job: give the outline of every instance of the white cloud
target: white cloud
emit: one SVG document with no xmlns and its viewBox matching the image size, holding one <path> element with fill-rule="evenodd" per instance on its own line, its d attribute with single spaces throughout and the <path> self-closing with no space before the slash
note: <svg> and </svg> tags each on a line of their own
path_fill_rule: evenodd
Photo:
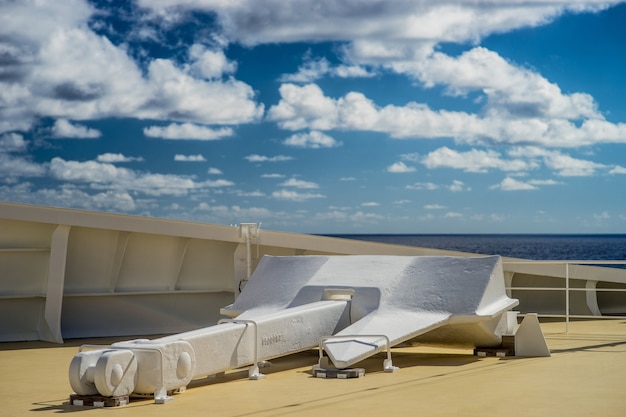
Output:
<svg viewBox="0 0 626 417">
<path fill-rule="evenodd" d="M 189 140 L 217 140 L 234 135 L 232 128 L 225 128 L 215 129 L 190 123 L 184 123 L 180 124 L 174 123 L 167 126 L 152 126 L 144 128 L 143 131 L 144 135 L 148 137 L 174 140 L 178 139 Z"/>
<path fill-rule="evenodd" d="M 503 191 L 509 191 L 532 190 L 536 190 L 537 187 L 527 182 L 523 182 L 509 177 L 504 178 L 499 184 L 494 185 L 489 188 L 494 189 L 499 189 Z"/>
<path fill-rule="evenodd" d="M 330 136 L 318 131 L 313 131 L 306 133 L 301 133 L 295 134 L 286 139 L 283 143 L 288 146 L 316 149 L 321 148 L 331 148 L 341 146 L 342 143 L 337 141 Z"/>
<path fill-rule="evenodd" d="M 39 164 L 33 162 L 27 158 L 19 156 L 13 155 L 9 153 L 0 152 L 0 178 L 5 182 L 13 182 L 17 180 L 17 178 L 24 177 L 41 177 L 45 175 L 46 171 L 45 167 Z"/>
<path fill-rule="evenodd" d="M 185 162 L 206 162 L 206 160 L 203 155 L 199 154 L 195 155 L 188 155 L 176 154 L 174 157 L 174 161 Z"/>
<path fill-rule="evenodd" d="M 300 193 L 295 191 L 287 190 L 280 190 L 272 193 L 272 197 L 276 199 L 283 200 L 298 202 L 303 202 L 312 199 L 325 198 L 325 196 L 321 194 L 307 193 Z"/>
<path fill-rule="evenodd" d="M 413 44 L 421 42 L 474 42 L 488 34 L 546 23 L 567 11 L 579 12 L 606 8 L 611 2 L 597 0 L 577 1 L 556 0 L 551 2 L 506 1 L 498 2 L 488 1 L 420 2 L 403 1 L 393 2 L 378 0 L 365 3 L 361 2 L 329 0 L 301 1 L 287 8 L 281 0 L 267 0 L 261 4 L 252 0 L 239 0 L 235 2 L 211 2 L 193 0 L 182 3 L 177 0 L 140 0 L 139 4 L 161 15 L 172 13 L 181 8 L 198 9 L 215 13 L 224 28 L 224 35 L 232 42 L 241 42 L 247 45 L 270 43 L 310 41 L 380 40 L 388 42 L 390 46 L 396 45 Z M 484 12 L 486 5 L 490 6 L 489 13 Z"/>
<path fill-rule="evenodd" d="M 402 107 L 393 105 L 379 107 L 361 93 L 351 92 L 340 98 L 336 99 L 325 96 L 320 87 L 314 84 L 299 86 L 292 84 L 284 84 L 280 87 L 281 101 L 276 105 L 271 107 L 268 112 L 268 119 L 277 122 L 281 128 L 292 130 L 309 129 L 326 130 L 338 129 L 383 132 L 397 138 L 417 138 L 466 137 L 472 134 L 486 134 L 477 116 L 461 112 L 433 111 L 424 104 L 410 103 Z"/>
<path fill-rule="evenodd" d="M 3 54 L 13 63 L 11 77 L 4 77 L 0 82 L 0 131 L 29 130 L 39 119 L 48 117 L 62 120 L 55 128 L 55 136 L 72 137 L 94 137 L 94 130 L 81 130 L 67 122 L 115 117 L 167 120 L 207 124 L 238 124 L 257 120 L 263 115 L 263 106 L 254 102 L 254 92 L 250 86 L 232 78 L 212 80 L 207 78 L 208 73 L 220 71 L 207 69 L 207 61 L 211 61 L 210 51 L 199 51 L 197 46 L 190 49 L 190 63 L 177 64 L 167 59 L 146 60 L 141 67 L 135 60 L 128 44 L 116 45 L 109 39 L 93 32 L 87 23 L 96 10 L 83 0 L 68 0 L 60 4 L 30 0 L 17 2 L 3 3 L 0 15 L 0 36 L 3 40 Z M 222 72 L 231 71 L 227 63 L 220 68 Z M 213 57 L 219 59 L 219 52 L 214 52 Z"/>
<path fill-rule="evenodd" d="M 406 199 L 402 200 L 398 200 L 393 202 L 394 205 L 403 205 L 411 203 L 411 200 L 407 200 Z"/>
<path fill-rule="evenodd" d="M 521 147 L 509 150 L 509 155 L 516 157 L 535 158 L 542 160 L 546 167 L 555 171 L 557 175 L 566 177 L 577 176 L 592 176 L 599 170 L 604 170 L 610 168 L 606 165 L 576 158 L 558 151 L 535 147 Z"/>
<path fill-rule="evenodd" d="M 62 119 L 57 119 L 51 129 L 52 136 L 58 138 L 97 138 L 101 137 L 101 132 L 95 129 L 89 128 L 85 126 L 77 124 L 71 124 L 68 120 Z"/>
<path fill-rule="evenodd" d="M 461 213 L 455 212 L 446 212 L 443 217 L 446 218 L 462 218 L 465 216 Z"/>
<path fill-rule="evenodd" d="M 538 186 L 553 185 L 558 185 L 563 183 L 553 180 L 530 180 L 529 179 L 528 184 L 530 184 Z"/>
<path fill-rule="evenodd" d="M 263 112 L 263 106 L 253 102 L 254 92 L 250 86 L 234 79 L 209 82 L 195 78 L 175 65 L 172 61 L 164 59 L 154 59 L 148 67 L 148 83 L 150 95 L 150 106 L 139 112 L 138 116 L 155 119 L 176 120 L 207 124 L 236 124 L 249 122 L 259 119 Z"/>
<path fill-rule="evenodd" d="M 416 190 L 435 190 L 439 188 L 440 187 L 436 184 L 429 182 L 426 183 L 419 182 L 406 186 L 407 189 Z"/>
<path fill-rule="evenodd" d="M 27 152 L 28 143 L 21 134 L 13 133 L 0 134 L 0 181 L 7 183 L 16 183 L 20 178 L 29 177 L 41 177 L 45 175 L 46 171 L 45 166 L 34 162 L 27 156 L 22 156 L 17 154 Z"/>
<path fill-rule="evenodd" d="M 559 87 L 533 71 L 515 66 L 501 57 L 496 53 L 483 47 L 476 47 L 457 57 L 452 57 L 439 52 L 434 53 L 423 59 L 397 65 L 398 72 L 404 72 L 417 77 L 427 86 L 441 84 L 447 87 L 449 94 L 462 95 L 474 91 L 480 91 L 486 95 L 488 112 L 499 113 L 500 117 L 512 117 L 531 118 L 544 117 L 573 120 L 582 118 L 601 119 L 602 117 L 598 112 L 593 98 L 587 94 L 577 93 L 566 95 L 562 93 Z"/>
<path fill-rule="evenodd" d="M 200 44 L 194 44 L 189 49 L 189 55 L 192 62 L 191 67 L 192 71 L 203 78 L 213 79 L 220 78 L 225 74 L 235 73 L 237 66 L 235 62 L 229 61 L 225 55 L 223 50 L 211 50 Z"/>
<path fill-rule="evenodd" d="M 422 163 L 427 167 L 431 169 L 438 168 L 447 168 L 460 169 L 466 172 L 484 173 L 491 169 L 498 169 L 504 171 L 525 171 L 537 168 L 537 164 L 533 162 L 528 162 L 520 160 L 508 160 L 502 159 L 500 153 L 490 150 L 483 151 L 475 149 L 465 152 L 460 152 L 446 147 L 442 147 L 430 153 L 423 158 Z"/>
<path fill-rule="evenodd" d="M 453 180 L 452 184 L 446 187 L 451 191 L 454 192 L 471 191 L 471 188 L 465 186 L 464 182 L 459 180 Z"/>
<path fill-rule="evenodd" d="M 447 207 L 442 205 L 436 204 L 430 204 L 424 206 L 424 209 L 429 210 L 442 210 L 447 208 Z"/>
<path fill-rule="evenodd" d="M 385 219 L 384 216 L 374 213 L 368 213 L 359 211 L 354 213 L 349 216 L 349 220 L 353 222 L 360 223 L 375 223 Z"/>
<path fill-rule="evenodd" d="M 387 172 L 394 173 L 405 173 L 414 172 L 417 170 L 413 167 L 411 167 L 407 166 L 404 162 L 397 162 L 387 167 Z"/>
<path fill-rule="evenodd" d="M 23 182 L 12 187 L 8 186 L 0 186 L 0 200 L 8 200 L 27 204 L 44 205 L 58 207 L 68 207 L 88 210 L 99 211 L 132 212 L 147 207 L 144 202 L 135 200 L 129 193 L 113 191 L 112 190 L 90 194 L 71 184 L 66 184 L 60 187 L 52 189 L 44 188 L 35 189 L 31 183 Z"/>
<path fill-rule="evenodd" d="M 362 205 L 360 206 L 367 207 L 376 207 L 380 206 L 380 203 L 376 202 L 364 202 L 360 204 Z"/>
<path fill-rule="evenodd" d="M 63 181 L 81 183 L 87 183 L 92 189 L 120 192 L 136 192 L 152 196 L 170 195 L 177 196 L 187 195 L 191 191 L 205 187 L 226 186 L 233 184 L 228 181 L 196 183 L 192 178 L 183 176 L 163 174 L 144 173 L 124 168 L 117 167 L 109 163 L 103 163 L 95 161 L 80 162 L 76 161 L 67 161 L 61 158 L 56 157 L 51 160 L 49 171 L 53 178 Z"/>
<path fill-rule="evenodd" d="M 607 211 L 603 211 L 605 212 L 598 213 L 594 213 L 593 218 L 598 221 L 609 220 L 611 217 Z"/>
<path fill-rule="evenodd" d="M 386 133 L 395 138 L 418 139 L 453 138 L 459 142 L 488 144 L 497 143 L 506 145 L 527 144 L 536 144 L 549 147 L 574 147 L 600 143 L 626 143 L 626 123 L 612 123 L 600 118 L 593 105 L 586 106 L 586 99 L 556 95 L 554 103 L 545 104 L 550 108 L 524 113 L 514 101 L 510 101 L 511 109 L 517 106 L 517 113 L 513 115 L 513 110 L 506 112 L 502 110 L 505 106 L 500 102 L 492 108 L 488 108 L 484 116 L 458 111 L 432 110 L 425 104 L 410 102 L 403 106 L 389 105 L 381 107 L 361 93 L 351 92 L 337 99 L 326 97 L 320 87 L 314 84 L 300 86 L 293 84 L 284 84 L 280 87 L 281 101 L 268 110 L 268 119 L 277 122 L 281 128 L 291 130 L 311 129 L 322 130 L 354 130 Z M 528 106 L 542 106 L 540 102 Z M 595 117 L 586 119 L 578 120 L 582 117 Z M 524 94 L 536 95 L 531 91 Z M 567 110 L 568 106 L 575 110 Z"/>
<path fill-rule="evenodd" d="M 281 96 L 281 100 L 278 105 L 273 106 L 269 109 L 268 118 L 273 121 L 277 121 L 282 128 L 293 130 L 298 130 L 308 128 L 312 129 L 327 130 L 338 127 L 338 110 L 336 101 L 325 96 L 320 88 L 314 84 L 310 84 L 303 86 L 297 86 L 293 84 L 282 84 L 279 90 Z"/>
<path fill-rule="evenodd" d="M 274 211 L 261 207 L 242 207 L 238 205 L 233 205 L 229 206 L 225 205 L 213 205 L 203 202 L 198 204 L 194 211 L 206 212 L 227 223 L 234 223 L 239 222 L 243 219 L 269 219 L 284 216 L 284 213 Z"/>
<path fill-rule="evenodd" d="M 207 172 L 210 175 L 221 175 L 224 173 L 219 169 L 214 167 L 210 167 Z"/>
<path fill-rule="evenodd" d="M 285 176 L 286 175 L 276 173 L 273 173 L 269 174 L 263 174 L 262 173 L 261 178 L 284 178 Z"/>
<path fill-rule="evenodd" d="M 626 167 L 618 166 L 614 166 L 609 172 L 609 174 L 613 175 L 618 174 L 626 174 Z"/>
<path fill-rule="evenodd" d="M 240 197 L 265 197 L 266 195 L 267 194 L 258 190 L 256 190 L 251 192 L 240 191 L 236 191 L 235 194 Z"/>
<path fill-rule="evenodd" d="M 124 163 L 138 161 L 144 161 L 143 157 L 129 157 L 124 155 L 120 153 L 105 153 L 97 156 L 97 161 L 107 163 Z"/>
<path fill-rule="evenodd" d="M 209 187 L 210 188 L 216 188 L 227 187 L 235 185 L 235 183 L 231 181 L 223 179 L 218 179 L 220 180 L 215 180 L 213 181 L 209 180 L 202 182 L 197 183 L 196 187 L 199 188 Z"/>
<path fill-rule="evenodd" d="M 321 78 L 330 72 L 332 66 L 326 58 L 314 59 L 316 60 L 305 58 L 305 62 L 298 69 L 297 73 L 293 74 L 284 74 L 279 77 L 279 81 L 284 82 L 305 83 L 309 83 Z"/>
<path fill-rule="evenodd" d="M 293 160 L 294 158 L 289 156 L 279 155 L 271 157 L 256 154 L 252 154 L 245 157 L 244 158 L 250 162 L 281 162 Z"/>
<path fill-rule="evenodd" d="M 318 184 L 312 182 L 300 180 L 293 178 L 290 179 L 280 184 L 280 186 L 287 187 L 292 187 L 302 189 L 315 189 L 319 188 Z"/>
<path fill-rule="evenodd" d="M 355 65 L 344 65 L 332 66 L 326 58 L 311 59 L 307 52 L 303 63 L 295 74 L 284 74 L 279 77 L 279 81 L 283 82 L 304 83 L 308 83 L 313 82 L 325 76 L 344 78 L 368 78 L 376 75 L 361 66 Z"/>
<path fill-rule="evenodd" d="M 6 133 L 4 134 L 0 134 L 0 152 L 22 152 L 27 150 L 28 144 L 24 139 L 23 135 L 16 133 Z"/>
<path fill-rule="evenodd" d="M 421 159 L 421 155 L 418 153 L 411 153 L 407 154 L 403 154 L 402 153 L 401 158 L 403 161 L 414 162 L 419 162 Z"/>
<path fill-rule="evenodd" d="M 597 170 L 606 168 L 605 165 L 589 161 L 574 158 L 570 156 L 555 152 L 545 156 L 545 163 L 548 167 L 557 171 L 557 175 L 569 177 L 572 176 L 590 176 L 595 174 Z"/>
</svg>

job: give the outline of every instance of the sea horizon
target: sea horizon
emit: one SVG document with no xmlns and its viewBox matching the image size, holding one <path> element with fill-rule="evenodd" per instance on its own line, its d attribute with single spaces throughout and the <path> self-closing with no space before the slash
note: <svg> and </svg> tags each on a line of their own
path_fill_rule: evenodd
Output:
<svg viewBox="0 0 626 417">
<path fill-rule="evenodd" d="M 323 236 L 340 238 L 445 250 L 528 259 L 541 260 L 626 260 L 626 234 L 582 233 L 557 234 L 549 233 L 513 233 L 447 234 L 327 234 Z"/>
</svg>

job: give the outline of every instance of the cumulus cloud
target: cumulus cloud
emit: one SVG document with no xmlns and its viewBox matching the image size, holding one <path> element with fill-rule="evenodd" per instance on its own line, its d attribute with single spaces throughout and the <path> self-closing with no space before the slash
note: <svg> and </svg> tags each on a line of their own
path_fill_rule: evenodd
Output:
<svg viewBox="0 0 626 417">
<path fill-rule="evenodd" d="M 223 179 L 218 179 L 220 180 L 209 180 L 197 183 L 197 188 L 202 188 L 206 187 L 210 188 L 214 188 L 229 187 L 234 185 L 236 184 L 232 181 Z"/>
<path fill-rule="evenodd" d="M 27 150 L 27 142 L 21 134 L 15 133 L 7 133 L 3 134 L 0 134 L 0 152 L 22 152 Z"/>
<path fill-rule="evenodd" d="M 233 135 L 233 130 L 230 128 L 225 128 L 215 129 L 190 123 L 184 123 L 180 124 L 175 123 L 165 126 L 150 126 L 143 129 L 144 135 L 148 137 L 175 140 L 179 139 L 196 140 L 216 140 L 231 136 Z"/>
<path fill-rule="evenodd" d="M 49 174 L 55 179 L 73 183 L 79 183 L 88 184 L 90 188 L 97 190 L 104 190 L 118 192 L 135 192 L 150 196 L 182 196 L 204 188 L 234 186 L 233 182 L 225 180 L 197 182 L 191 177 L 167 174 L 157 174 L 141 172 L 125 168 L 118 167 L 112 164 L 93 161 L 67 161 L 56 156 L 50 161 Z"/>
<path fill-rule="evenodd" d="M 313 59 L 307 54 L 304 59 L 304 63 L 299 67 L 297 72 L 292 74 L 283 74 L 278 80 L 282 82 L 301 83 L 311 83 L 325 76 L 344 78 L 368 78 L 376 75 L 362 66 L 354 65 L 347 65 L 343 64 L 336 66 L 332 66 L 328 59 L 324 58 Z"/>
<path fill-rule="evenodd" d="M 190 64 L 180 64 L 168 59 L 155 59 L 146 61 L 145 70 L 133 57 L 128 44 L 115 45 L 110 39 L 91 30 L 88 23 L 96 10 L 83 0 L 69 0 L 62 3 L 26 1 L 4 3 L 0 15 L 0 36 L 3 40 L 3 63 L 0 67 L 0 131 L 28 130 L 41 118 L 49 117 L 61 120 L 55 126 L 55 136 L 74 137 L 93 137 L 94 131 L 79 129 L 68 122 L 111 117 L 124 117 L 208 124 L 228 124 L 245 123 L 259 119 L 263 113 L 263 106 L 254 102 L 254 92 L 250 86 L 233 78 L 223 79 L 208 79 L 222 73 L 234 70 L 227 62 L 214 68 L 209 64 L 220 59 L 220 52 L 204 50 L 194 45 L 189 50 Z"/>
<path fill-rule="evenodd" d="M 107 163 L 124 163 L 138 161 L 144 161 L 143 157 L 129 157 L 124 155 L 120 153 L 105 153 L 97 156 L 97 161 Z"/>
<path fill-rule="evenodd" d="M 236 71 L 237 66 L 236 62 L 229 61 L 222 49 L 207 49 L 204 45 L 198 44 L 193 44 L 189 49 L 189 55 L 191 59 L 191 69 L 201 77 L 211 79 L 220 78 L 225 74 L 230 74 Z"/>
<path fill-rule="evenodd" d="M 457 218 L 462 218 L 465 216 L 461 213 L 455 212 L 446 212 L 443 217 L 448 219 Z"/>
<path fill-rule="evenodd" d="M 199 154 L 195 155 L 188 155 L 176 154 L 174 157 L 174 161 L 185 162 L 206 162 L 206 160 L 203 155 Z"/>
<path fill-rule="evenodd" d="M 531 190 L 535 190 L 538 188 L 533 185 L 527 182 L 520 181 L 510 177 L 506 177 L 506 178 L 502 180 L 499 184 L 494 185 L 489 188 L 494 189 L 499 189 L 503 191 L 510 191 Z"/>
<path fill-rule="evenodd" d="M 583 93 L 563 94 L 559 87 L 534 71 L 516 66 L 506 60 L 494 52 L 482 47 L 476 47 L 455 58 L 437 51 L 424 59 L 396 65 L 396 70 L 401 73 L 406 73 L 417 78 L 427 86 L 444 85 L 450 95 L 464 95 L 473 91 L 481 91 L 487 98 L 487 111 L 502 117 L 518 117 L 525 118 L 546 117 L 570 120 L 583 119 L 602 119 L 602 115 L 597 111 L 596 104 L 591 96 Z"/>
<path fill-rule="evenodd" d="M 415 167 L 411 167 L 407 166 L 404 162 L 397 162 L 387 167 L 387 172 L 394 173 L 407 173 L 416 171 Z"/>
<path fill-rule="evenodd" d="M 496 169 L 504 171 L 525 171 L 537 168 L 538 164 L 533 161 L 513 160 L 505 160 L 498 152 L 491 150 L 479 150 L 475 149 L 465 152 L 456 151 L 447 147 L 442 147 L 430 153 L 423 158 L 422 162 L 426 167 L 431 169 L 438 168 L 448 168 L 459 169 L 467 172 L 484 173 L 491 169 Z"/>
<path fill-rule="evenodd" d="M 98 192 L 91 194 L 72 184 L 66 184 L 57 188 L 35 188 L 30 182 L 23 182 L 14 186 L 0 186 L 0 200 L 9 200 L 26 204 L 45 205 L 57 207 L 69 207 L 88 210 L 102 211 L 129 212 L 148 208 L 149 204 L 141 200 L 137 200 L 127 192 L 109 191 Z"/>
<path fill-rule="evenodd" d="M 446 187 L 451 191 L 454 192 L 471 191 L 471 187 L 466 187 L 463 181 L 457 180 L 453 180 L 452 184 Z"/>
<path fill-rule="evenodd" d="M 15 182 L 18 178 L 25 177 L 41 177 L 45 175 L 46 171 L 45 167 L 30 160 L 29 158 L 9 153 L 0 152 L 0 176 L 4 182 Z"/>
<path fill-rule="evenodd" d="M 242 218 L 245 219 L 270 219 L 280 217 L 285 215 L 285 213 L 278 212 L 261 207 L 242 207 L 238 205 L 233 205 L 211 204 L 204 202 L 198 204 L 194 211 L 209 213 L 213 217 L 222 221 L 225 223 L 233 223 L 240 222 Z"/>
<path fill-rule="evenodd" d="M 176 0 L 140 0 L 139 4 L 160 14 L 171 13 L 182 7 L 203 10 L 215 13 L 224 30 L 224 34 L 229 40 L 249 45 L 268 43 L 310 41 L 381 40 L 398 44 L 426 42 L 462 42 L 475 41 L 489 34 L 545 23 L 567 11 L 600 10 L 613 2 L 596 0 L 578 1 L 557 0 L 543 3 L 523 1 L 483 1 L 423 2 L 374 0 L 366 3 L 349 0 L 311 0 L 298 2 L 298 7 L 286 7 L 282 0 L 270 0 L 259 3 L 252 0 L 240 0 L 236 2 L 208 2 L 196 0 L 182 3 Z M 485 5 L 491 6 L 488 14 L 484 10 Z"/>
<path fill-rule="evenodd" d="M 271 157 L 256 154 L 252 154 L 245 157 L 245 159 L 249 161 L 250 162 L 280 162 L 289 161 L 295 159 L 292 157 L 283 155 L 279 155 Z"/>
<path fill-rule="evenodd" d="M 308 200 L 313 199 L 325 198 L 325 196 L 321 194 L 317 193 L 301 193 L 296 191 L 288 190 L 279 190 L 272 193 L 272 197 L 276 199 L 283 200 L 298 202 L 303 202 Z"/>
<path fill-rule="evenodd" d="M 319 188 L 318 184 L 317 184 L 313 182 L 305 181 L 293 178 L 290 179 L 280 184 L 280 186 L 287 187 L 291 187 L 303 189 L 315 189 Z"/>
<path fill-rule="evenodd" d="M 435 190 L 439 188 L 439 186 L 438 185 L 431 182 L 421 183 L 423 182 L 416 182 L 418 183 L 411 184 L 406 186 L 407 189 L 416 190 Z"/>
<path fill-rule="evenodd" d="M 281 128 L 291 130 L 311 129 L 324 131 L 329 130 L 354 130 L 386 133 L 395 138 L 406 139 L 422 139 L 453 138 L 458 142 L 474 144 L 499 144 L 508 145 L 535 144 L 550 147 L 573 147 L 601 143 L 626 143 L 626 123 L 612 123 L 600 118 L 585 96 L 581 98 L 565 98 L 556 93 L 556 102 L 539 112 L 518 113 L 514 115 L 498 110 L 505 107 L 500 105 L 489 109 L 484 116 L 458 111 L 434 110 L 422 103 L 409 102 L 403 106 L 389 105 L 380 107 L 362 93 L 352 92 L 338 98 L 327 97 L 317 84 L 297 85 L 284 83 L 279 90 L 282 100 L 268 110 L 268 120 L 277 122 Z M 536 95 L 533 91 L 525 93 L 528 97 Z"/>
<path fill-rule="evenodd" d="M 424 206 L 424 209 L 429 210 L 442 210 L 447 208 L 447 207 L 442 205 L 436 204 L 430 204 Z"/>
<path fill-rule="evenodd" d="M 28 143 L 20 133 L 8 133 L 0 134 L 0 177 L 4 183 L 13 183 L 24 177 L 40 177 L 45 175 L 46 171 L 45 166 L 34 162 L 27 156 L 22 155 L 28 150 Z"/>
<path fill-rule="evenodd" d="M 57 119 L 51 129 L 51 133 L 53 137 L 60 138 L 98 138 L 102 136 L 101 132 L 95 129 L 89 128 L 85 126 L 77 124 L 73 124 L 67 120 L 63 119 Z"/>
<path fill-rule="evenodd" d="M 536 147 L 520 147 L 509 150 L 509 155 L 518 157 L 535 158 L 542 160 L 546 167 L 555 171 L 557 175 L 565 177 L 587 176 L 591 176 L 595 174 L 600 170 L 606 170 L 612 168 L 605 165 L 586 160 L 575 158 L 560 151 L 552 150 Z"/>
<path fill-rule="evenodd" d="M 224 173 L 219 169 L 214 167 L 210 167 L 207 172 L 210 175 L 221 175 Z"/>
<path fill-rule="evenodd" d="M 335 139 L 328 135 L 318 131 L 313 131 L 306 133 L 300 133 L 292 135 L 282 143 L 288 146 L 313 149 L 326 148 L 331 148 L 341 146 L 341 142 L 336 141 Z"/>
</svg>

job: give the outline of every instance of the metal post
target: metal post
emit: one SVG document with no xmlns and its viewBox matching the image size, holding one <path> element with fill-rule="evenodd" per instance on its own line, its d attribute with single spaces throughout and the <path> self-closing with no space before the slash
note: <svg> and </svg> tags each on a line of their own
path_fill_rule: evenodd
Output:
<svg viewBox="0 0 626 417">
<path fill-rule="evenodd" d="M 566 297 L 565 301 L 566 307 L 565 305 L 566 311 L 566 333 L 570 332 L 569 331 L 570 309 L 570 293 L 569 288 L 570 290 L 569 273 L 569 264 L 567 261 L 565 265 L 566 267 L 565 275 L 566 281 L 565 280 L 566 290 Z"/>
</svg>

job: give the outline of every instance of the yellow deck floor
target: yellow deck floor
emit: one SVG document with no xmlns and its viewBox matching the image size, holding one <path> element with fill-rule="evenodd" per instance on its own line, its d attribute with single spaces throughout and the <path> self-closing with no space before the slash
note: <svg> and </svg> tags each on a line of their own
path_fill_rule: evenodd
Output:
<svg viewBox="0 0 626 417">
<path fill-rule="evenodd" d="M 396 373 L 382 373 L 382 356 L 373 357 L 358 365 L 366 370 L 364 378 L 344 380 L 312 378 L 310 371 L 317 358 L 317 352 L 311 351 L 273 360 L 271 367 L 262 369 L 268 378 L 256 381 L 248 380 L 246 370 L 232 371 L 223 376 L 194 381 L 184 393 L 175 395 L 173 401 L 160 406 L 149 399 L 132 399 L 129 405 L 112 408 L 70 406 L 68 398 L 71 391 L 67 375 L 69 363 L 82 343 L 109 343 L 113 341 L 100 339 L 66 341 L 64 345 L 36 342 L 14 343 L 0 343 L 0 417 L 27 416 L 42 417 L 68 413 L 85 413 L 87 417 L 108 416 L 333 416 L 479 416 L 626 417 L 626 320 L 571 322 L 567 334 L 564 323 L 543 323 L 542 327 L 553 356 L 548 358 L 517 358 L 475 357 L 470 350 L 441 349 L 421 347 L 393 349 L 393 364 L 402 368 Z"/>
</svg>

